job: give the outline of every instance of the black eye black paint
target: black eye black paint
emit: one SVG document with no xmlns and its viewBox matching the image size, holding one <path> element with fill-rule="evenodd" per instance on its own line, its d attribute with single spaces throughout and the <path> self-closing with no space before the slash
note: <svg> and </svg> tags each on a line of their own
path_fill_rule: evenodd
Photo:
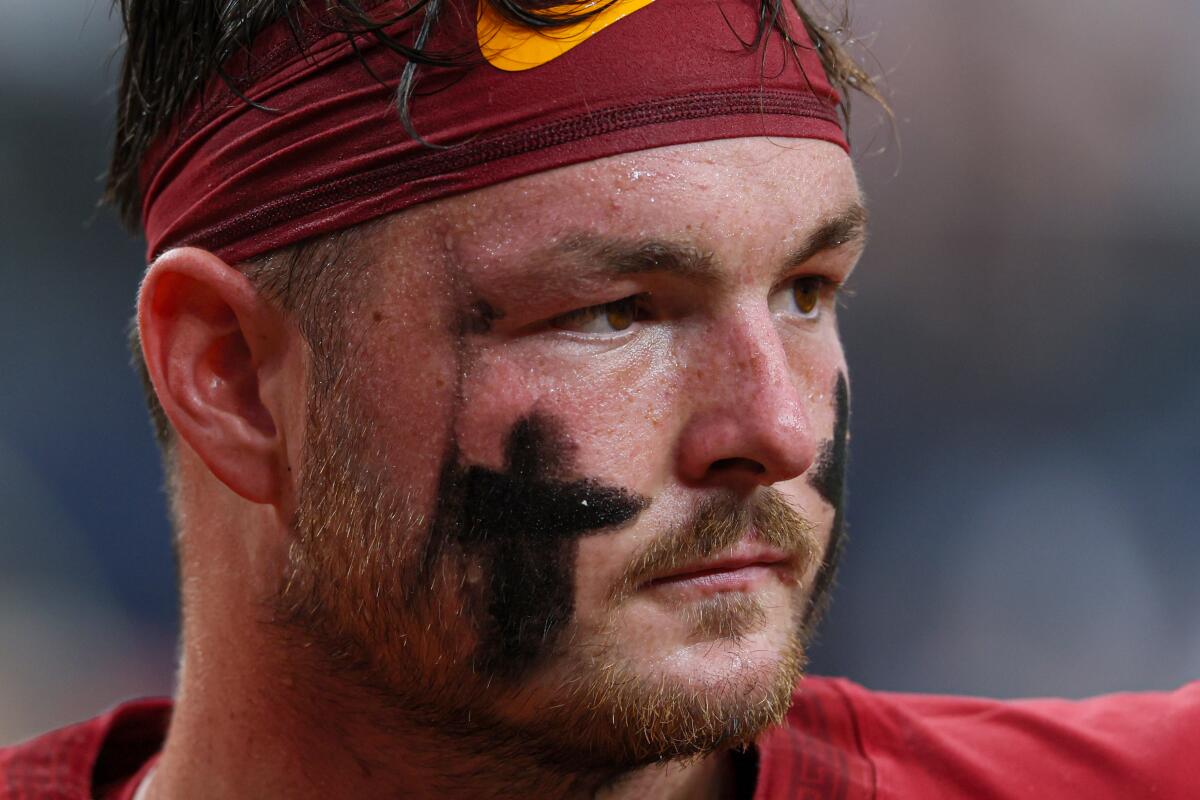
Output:
<svg viewBox="0 0 1200 800">
<path fill-rule="evenodd" d="M 472 305 L 469 312 L 463 315 L 460 324 L 460 334 L 484 334 L 490 332 L 495 322 L 505 316 L 500 311 L 483 299 L 478 299 Z"/>
<path fill-rule="evenodd" d="M 549 417 L 535 412 L 517 421 L 508 435 L 503 471 L 459 463 L 456 451 L 448 458 L 442 474 L 437 515 L 432 531 L 434 540 L 426 559 L 435 559 L 443 542 L 457 543 L 468 558 L 477 558 L 482 563 L 485 583 L 481 603 L 481 646 L 478 654 L 480 667 L 501 676 L 516 676 L 534 664 L 540 656 L 549 651 L 573 612 L 575 555 L 580 537 L 600 533 L 629 521 L 648 504 L 645 498 L 586 479 L 567 479 L 572 446 Z"/>
<path fill-rule="evenodd" d="M 805 627 L 810 630 L 818 623 L 827 606 L 838 564 L 843 551 L 846 537 L 844 519 L 845 479 L 847 456 L 847 441 L 849 417 L 848 383 L 844 373 L 839 372 L 834 390 L 835 408 L 835 423 L 832 437 L 823 445 L 816 464 L 809 477 L 809 484 L 815 489 L 822 499 L 833 507 L 834 515 L 829 540 L 823 560 L 815 579 L 804 621 Z"/>
</svg>

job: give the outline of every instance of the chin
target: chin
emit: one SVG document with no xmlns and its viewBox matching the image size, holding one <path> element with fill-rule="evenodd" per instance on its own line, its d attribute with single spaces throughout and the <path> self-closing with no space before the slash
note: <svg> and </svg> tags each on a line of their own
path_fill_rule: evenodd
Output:
<svg viewBox="0 0 1200 800">
<path fill-rule="evenodd" d="M 719 593 L 670 607 L 631 608 L 624 626 L 630 632 L 629 643 L 620 647 L 626 654 L 626 664 L 641 664 L 643 671 L 669 676 L 681 685 L 702 686 L 746 679 L 748 675 L 770 670 L 794 654 L 800 632 L 797 607 L 784 599 L 761 593 Z"/>
<path fill-rule="evenodd" d="M 559 766 L 597 771 L 626 770 L 673 759 L 701 756 L 727 747 L 746 745 L 787 713 L 794 687 L 802 675 L 805 661 L 797 612 L 790 604 L 763 608 L 762 598 L 733 593 L 728 597 L 685 606 L 668 624 L 646 629 L 645 609 L 626 608 L 593 643 L 577 633 L 566 654 L 536 681 L 546 691 L 544 702 L 536 702 L 525 734 L 543 742 L 545 756 Z M 630 629 L 654 632 L 653 638 L 633 635 Z"/>
</svg>

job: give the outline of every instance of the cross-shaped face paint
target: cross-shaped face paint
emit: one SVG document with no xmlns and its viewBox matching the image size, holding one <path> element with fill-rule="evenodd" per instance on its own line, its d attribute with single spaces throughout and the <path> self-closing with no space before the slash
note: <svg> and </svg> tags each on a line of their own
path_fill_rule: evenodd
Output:
<svg viewBox="0 0 1200 800">
<path fill-rule="evenodd" d="M 520 675 L 556 644 L 558 635 L 572 617 L 574 601 L 573 574 L 578 538 L 614 529 L 632 520 L 649 502 L 618 487 L 609 487 L 584 478 L 571 478 L 570 445 L 551 419 L 534 413 L 517 421 L 508 435 L 503 469 L 458 464 L 456 450 L 449 455 L 439 489 L 438 510 L 430 536 L 445 540 L 430 550 L 439 551 L 447 544 L 455 544 L 482 570 L 484 585 L 476 600 L 481 612 L 478 660 L 481 670 L 509 678 Z"/>
<path fill-rule="evenodd" d="M 334 470 L 318 463 L 309 472 L 318 476 L 352 475 L 362 491 L 314 500 L 307 516 L 326 521 L 323 535 L 306 537 L 311 553 L 341 555 L 293 585 L 321 591 L 320 602 L 291 602 L 312 612 L 304 619 L 398 699 L 394 706 L 428 727 L 466 737 L 506 737 L 543 759 L 604 769 L 698 752 L 749 738 L 784 711 L 803 661 L 803 636 L 817 597 L 830 583 L 831 568 L 818 569 L 821 552 L 837 553 L 847 407 L 843 356 L 835 324 L 836 295 L 861 250 L 863 215 L 854 174 L 842 150 L 818 141 L 725 140 L 636 153 L 525 178 L 406 212 L 387 231 L 388 258 L 370 294 L 383 323 L 353 329 L 355 365 L 328 423 L 360 427 Z"/>
</svg>

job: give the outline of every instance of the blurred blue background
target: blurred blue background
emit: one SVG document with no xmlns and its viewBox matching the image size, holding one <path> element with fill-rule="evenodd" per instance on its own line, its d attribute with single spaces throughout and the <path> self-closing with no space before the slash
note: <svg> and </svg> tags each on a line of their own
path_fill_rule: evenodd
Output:
<svg viewBox="0 0 1200 800">
<path fill-rule="evenodd" d="M 853 28 L 867 43 L 897 111 L 900 146 L 892 145 L 875 109 L 859 100 L 854 133 L 875 232 L 842 318 L 854 393 L 849 550 L 837 598 L 815 654 L 815 670 L 846 675 L 875 688 L 1001 695 L 1081 695 L 1109 690 L 1167 688 L 1200 675 L 1200 305 L 1200 47 L 1200 5 L 1191 0 L 965 3 L 954 0 L 857 0 Z M 143 262 L 142 250 L 96 202 L 111 140 L 118 29 L 104 0 L 0 0 L 0 745 L 93 714 L 123 697 L 170 692 L 177 618 L 173 571 L 157 455 L 123 343 Z"/>
</svg>

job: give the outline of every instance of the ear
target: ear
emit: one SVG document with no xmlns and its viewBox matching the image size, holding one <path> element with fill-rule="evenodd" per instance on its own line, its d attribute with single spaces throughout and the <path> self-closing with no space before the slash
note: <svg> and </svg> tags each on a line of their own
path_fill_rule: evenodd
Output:
<svg viewBox="0 0 1200 800">
<path fill-rule="evenodd" d="M 291 334 L 283 315 L 262 299 L 246 277 L 213 254 L 196 248 L 178 248 L 161 255 L 148 270 L 139 293 L 137 320 L 147 370 L 162 407 L 176 432 L 216 477 L 238 495 L 253 502 L 278 506 L 285 492 L 287 457 L 280 424 L 264 401 L 264 382 L 277 373 Z"/>
</svg>

